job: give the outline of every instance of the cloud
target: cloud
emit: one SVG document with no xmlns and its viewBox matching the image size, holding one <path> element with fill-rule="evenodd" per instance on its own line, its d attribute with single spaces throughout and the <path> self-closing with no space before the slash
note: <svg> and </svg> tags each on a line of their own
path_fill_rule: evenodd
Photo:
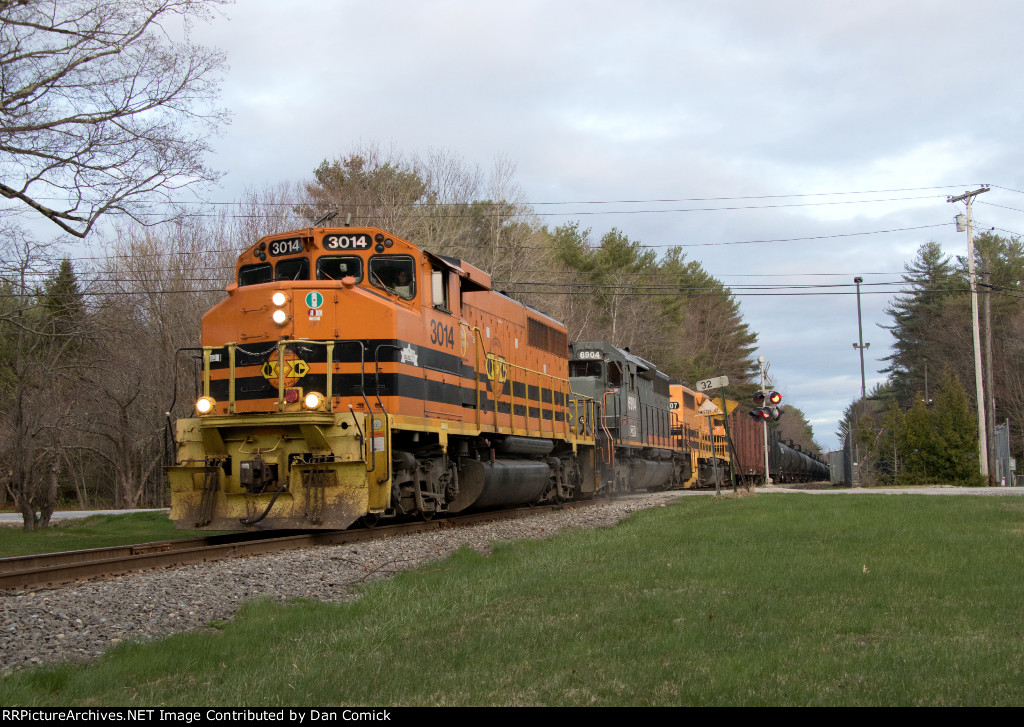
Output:
<svg viewBox="0 0 1024 727">
<path fill-rule="evenodd" d="M 965 239 L 952 228 L 953 207 L 944 198 L 980 181 L 1024 190 L 1024 146 L 1020 138 L 1024 76 L 1019 34 L 1024 11 L 1017 2 L 988 2 L 968 8 L 950 1 L 859 2 L 539 2 L 352 2 L 248 0 L 230 8 L 230 19 L 197 29 L 199 39 L 224 46 L 233 64 L 223 94 L 236 115 L 214 161 L 228 171 L 223 193 L 228 199 L 247 186 L 306 178 L 320 160 L 344 154 L 361 141 L 376 141 L 412 154 L 443 147 L 485 167 L 500 153 L 513 160 L 529 201 L 643 200 L 766 196 L 761 200 L 543 208 L 551 225 L 578 218 L 598 237 L 613 226 L 646 244 L 692 244 L 821 236 L 819 240 L 687 248 L 687 255 L 732 286 L 762 273 L 778 284 L 806 284 L 800 273 L 835 273 L 848 285 L 857 274 L 869 282 L 894 280 L 920 244 L 933 239 L 962 255 Z M 819 442 L 833 447 L 834 420 L 860 389 L 859 359 L 849 344 L 856 339 L 856 304 L 853 295 L 739 297 L 780 382 L 816 425 Z M 869 386 L 887 353 L 885 305 L 895 288 L 861 288 Z M 978 204 L 979 224 L 1024 231 L 1019 212 Z M 767 199 L 777 195 L 899 189 L 964 184 L 961 188 L 811 198 Z M 1024 202 L 1013 192 L 995 191 L 984 201 L 1024 209 Z M 714 206 L 758 209 L 676 212 L 654 211 Z M 938 227 L 863 235 L 856 233 L 931 225 Z"/>
</svg>

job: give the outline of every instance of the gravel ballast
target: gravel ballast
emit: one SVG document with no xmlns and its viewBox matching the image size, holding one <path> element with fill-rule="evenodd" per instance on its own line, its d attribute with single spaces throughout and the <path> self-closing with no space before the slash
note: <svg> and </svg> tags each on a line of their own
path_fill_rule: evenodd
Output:
<svg viewBox="0 0 1024 727">
<path fill-rule="evenodd" d="M 387 577 L 429 560 L 441 558 L 464 546 L 485 552 L 493 541 L 545 538 L 570 528 L 610 526 L 637 510 L 662 505 L 678 497 L 678 493 L 650 493 L 608 500 L 590 506 L 474 525 L 392 537 L 361 543 L 322 547 L 192 565 L 46 589 L 0 594 L 0 672 L 47 662 L 94 659 L 120 641 L 160 638 L 177 633 L 205 629 L 213 621 L 229 621 L 243 603 L 262 597 L 281 601 L 300 597 L 339 602 L 351 598 L 354 584 Z"/>
</svg>

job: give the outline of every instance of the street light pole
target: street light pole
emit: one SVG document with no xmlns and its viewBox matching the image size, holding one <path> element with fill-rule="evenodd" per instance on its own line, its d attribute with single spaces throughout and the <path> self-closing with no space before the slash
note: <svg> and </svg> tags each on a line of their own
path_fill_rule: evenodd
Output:
<svg viewBox="0 0 1024 727">
<path fill-rule="evenodd" d="M 972 201 L 977 195 L 990 191 L 987 186 L 956 197 L 948 197 L 947 202 L 952 203 L 966 201 L 966 216 L 957 214 L 957 231 L 967 231 L 968 241 L 968 261 L 971 293 L 973 341 L 975 364 L 976 390 L 980 471 L 987 482 L 989 475 L 984 387 L 982 374 L 978 294 L 972 223 Z"/>
<path fill-rule="evenodd" d="M 930 403 L 928 381 L 928 357 L 922 357 L 924 365 L 924 388 L 925 404 L 927 408 Z"/>
<path fill-rule="evenodd" d="M 855 349 L 859 349 L 860 355 L 861 387 L 861 396 L 862 400 L 866 398 L 865 369 L 864 360 L 864 349 L 870 347 L 870 343 L 864 345 L 863 338 L 860 286 L 864 279 L 858 276 L 853 279 L 857 287 L 858 332 L 859 336 L 859 343 L 852 344 Z"/>
</svg>

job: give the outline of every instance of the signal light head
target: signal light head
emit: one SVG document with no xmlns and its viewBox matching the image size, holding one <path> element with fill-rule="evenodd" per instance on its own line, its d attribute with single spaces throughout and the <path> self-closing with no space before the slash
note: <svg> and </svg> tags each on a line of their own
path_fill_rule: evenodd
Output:
<svg viewBox="0 0 1024 727">
<path fill-rule="evenodd" d="M 766 392 L 761 391 L 754 394 L 754 403 L 759 407 L 764 405 L 766 397 Z"/>
<path fill-rule="evenodd" d="M 777 405 L 781 402 L 782 398 L 781 394 L 773 390 L 768 397 L 768 402 L 772 405 Z"/>
</svg>

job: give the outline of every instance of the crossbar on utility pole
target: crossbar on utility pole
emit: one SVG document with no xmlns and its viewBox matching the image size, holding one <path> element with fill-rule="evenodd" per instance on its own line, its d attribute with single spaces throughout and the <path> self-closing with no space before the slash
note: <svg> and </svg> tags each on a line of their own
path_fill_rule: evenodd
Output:
<svg viewBox="0 0 1024 727">
<path fill-rule="evenodd" d="M 988 481 L 989 475 L 986 420 L 980 337 L 978 293 L 973 236 L 972 217 L 972 201 L 977 195 L 990 191 L 990 187 L 982 187 L 974 191 L 966 192 L 962 195 L 947 198 L 947 203 L 966 202 L 966 229 L 968 237 L 968 259 L 972 309 L 972 325 L 975 366 L 978 430 L 979 434 L 979 454 L 981 475 Z"/>
</svg>

